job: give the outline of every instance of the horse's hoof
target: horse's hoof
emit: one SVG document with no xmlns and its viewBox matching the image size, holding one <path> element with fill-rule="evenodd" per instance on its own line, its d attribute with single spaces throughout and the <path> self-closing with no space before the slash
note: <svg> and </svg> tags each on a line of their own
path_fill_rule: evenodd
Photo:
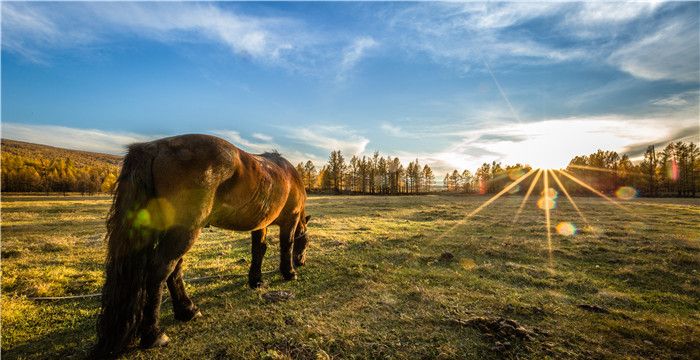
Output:
<svg viewBox="0 0 700 360">
<path fill-rule="evenodd" d="M 143 341 L 147 339 L 142 339 L 141 347 L 145 349 L 161 347 L 167 346 L 170 341 L 169 337 L 164 333 L 159 333 L 153 340 L 149 341 Z"/>
<path fill-rule="evenodd" d="M 287 281 L 296 280 L 297 278 L 296 272 L 291 272 L 289 273 L 282 273 L 283 279 Z"/>
<path fill-rule="evenodd" d="M 151 347 L 163 347 L 168 345 L 170 341 L 169 337 L 165 334 L 163 333 L 161 333 L 157 339 L 154 342 Z"/>
<path fill-rule="evenodd" d="M 183 310 L 175 310 L 174 315 L 175 319 L 179 321 L 186 322 L 198 317 L 202 316 L 201 312 L 198 310 L 196 306 L 191 308 L 187 308 Z"/>
<path fill-rule="evenodd" d="M 249 286 L 251 289 L 255 289 L 259 288 L 263 286 L 263 281 L 261 280 L 255 280 L 253 281 L 249 281 Z"/>
</svg>

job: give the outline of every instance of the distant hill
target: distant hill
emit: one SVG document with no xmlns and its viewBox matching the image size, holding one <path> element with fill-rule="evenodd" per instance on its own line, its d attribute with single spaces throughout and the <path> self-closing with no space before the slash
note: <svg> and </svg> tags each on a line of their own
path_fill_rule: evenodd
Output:
<svg viewBox="0 0 700 360">
<path fill-rule="evenodd" d="M 122 160 L 121 156 L 61 148 L 45 145 L 31 143 L 7 139 L 1 139 L 2 152 L 29 158 L 41 158 L 51 160 L 62 158 L 64 159 L 69 158 L 78 167 L 88 166 L 91 167 L 102 167 L 119 166 Z"/>
<path fill-rule="evenodd" d="M 0 139 L 2 148 L 2 183 L 1 191 L 6 192 L 79 192 L 84 193 L 111 192 L 114 188 L 121 164 L 122 157 L 113 155 L 61 148 L 7 139 Z"/>
</svg>

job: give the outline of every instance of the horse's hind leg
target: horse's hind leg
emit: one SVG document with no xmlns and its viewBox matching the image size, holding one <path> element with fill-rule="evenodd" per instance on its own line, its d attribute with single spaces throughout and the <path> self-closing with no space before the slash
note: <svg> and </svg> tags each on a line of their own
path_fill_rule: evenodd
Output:
<svg viewBox="0 0 700 360">
<path fill-rule="evenodd" d="M 167 284 L 172 300 L 174 315 L 175 319 L 182 321 L 188 321 L 196 317 L 201 316 L 201 313 L 196 306 L 188 296 L 184 287 L 182 265 L 183 260 L 181 257 L 177 262 L 175 268 L 168 278 L 167 280 Z"/>
<path fill-rule="evenodd" d="M 146 281 L 146 300 L 143 315 L 141 331 L 141 346 L 146 348 L 166 345 L 170 339 L 158 327 L 163 284 L 176 267 L 179 260 L 190 248 L 199 233 L 200 229 L 188 229 L 180 227 L 175 227 L 166 231 L 155 250 L 151 260 L 149 272 Z"/>
<path fill-rule="evenodd" d="M 252 232 L 252 243 L 251 247 L 252 257 L 251 264 L 248 276 L 249 286 L 252 288 L 256 288 L 262 286 L 262 270 L 261 272 L 262 263 L 267 247 L 266 240 L 267 228 L 263 228 Z"/>
</svg>

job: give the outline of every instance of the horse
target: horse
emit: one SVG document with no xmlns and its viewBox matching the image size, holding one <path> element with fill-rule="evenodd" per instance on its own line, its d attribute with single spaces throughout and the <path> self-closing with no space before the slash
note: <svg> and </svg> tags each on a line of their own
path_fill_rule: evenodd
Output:
<svg viewBox="0 0 700 360">
<path fill-rule="evenodd" d="M 252 258 L 247 281 L 251 289 L 262 285 L 262 261 L 267 248 L 266 239 L 267 228 L 272 225 L 279 226 L 280 254 L 279 272 L 286 281 L 296 279 L 295 267 L 304 266 L 308 242 L 307 225 L 310 217 L 305 214 L 305 187 L 295 167 L 276 152 L 252 155 L 220 138 L 207 135 L 189 134 L 129 145 L 118 180 L 112 205 L 107 218 L 107 254 L 105 264 L 105 278 L 97 327 L 97 342 L 92 352 L 94 358 L 115 358 L 139 339 L 142 348 L 165 346 L 170 338 L 158 327 L 163 283 L 167 283 L 172 300 L 174 315 L 177 320 L 188 321 L 202 315 L 185 291 L 182 268 L 183 256 L 192 247 L 203 227 L 212 226 L 231 230 L 252 232 Z"/>
</svg>

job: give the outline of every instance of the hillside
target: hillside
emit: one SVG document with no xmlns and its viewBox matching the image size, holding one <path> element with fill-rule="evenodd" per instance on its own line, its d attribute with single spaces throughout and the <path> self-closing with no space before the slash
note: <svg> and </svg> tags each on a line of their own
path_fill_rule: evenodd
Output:
<svg viewBox="0 0 700 360">
<path fill-rule="evenodd" d="M 48 159 L 70 158 L 73 163 L 78 167 L 89 166 L 93 167 L 102 166 L 120 166 L 121 156 L 60 148 L 51 146 L 31 143 L 7 139 L 1 139 L 2 153 L 7 153 L 24 157 L 38 157 Z"/>
<path fill-rule="evenodd" d="M 6 139 L 2 139 L 2 192 L 78 192 L 85 193 L 108 192 L 112 190 L 118 174 L 121 160 L 120 156 L 60 148 Z"/>
</svg>

